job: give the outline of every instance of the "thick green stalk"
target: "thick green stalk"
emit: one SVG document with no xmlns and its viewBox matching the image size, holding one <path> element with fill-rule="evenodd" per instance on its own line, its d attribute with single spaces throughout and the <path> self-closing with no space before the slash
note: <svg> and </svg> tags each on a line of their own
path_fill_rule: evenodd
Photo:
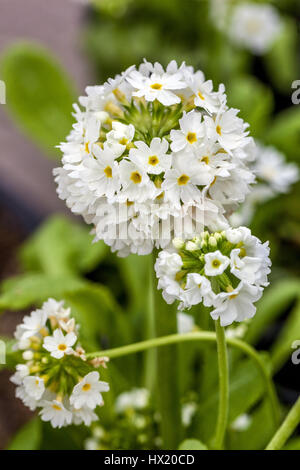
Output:
<svg viewBox="0 0 300 470">
<path fill-rule="evenodd" d="M 148 255 L 147 258 L 148 266 L 148 289 L 147 304 L 146 333 L 146 338 L 150 339 L 155 337 L 154 314 L 154 308 L 153 271 L 153 262 L 152 255 Z M 155 386 L 156 374 L 156 349 L 147 349 L 145 356 L 145 387 L 152 392 Z"/>
<path fill-rule="evenodd" d="M 293 432 L 300 423 L 300 396 L 286 417 L 284 421 L 273 437 L 270 442 L 266 448 L 266 450 L 280 450 L 284 445 Z"/>
<path fill-rule="evenodd" d="M 97 351 L 92 353 L 87 354 L 87 358 L 106 356 L 112 359 L 126 355 L 133 354 L 152 348 L 156 348 L 164 346 L 189 341 L 197 341 L 216 342 L 216 334 L 213 332 L 202 331 L 183 334 L 175 334 L 136 343 L 108 350 Z M 241 340 L 234 338 L 226 338 L 227 344 L 235 347 L 244 352 L 248 356 L 253 359 L 257 366 L 265 383 L 266 392 L 268 396 L 272 410 L 272 415 L 274 419 L 274 425 L 278 426 L 280 419 L 280 409 L 276 392 L 268 371 L 262 359 L 253 347 Z"/>
<path fill-rule="evenodd" d="M 220 325 L 220 321 L 218 319 L 215 323 L 217 344 L 218 360 L 219 382 L 219 407 L 215 438 L 213 442 L 213 448 L 221 450 L 223 447 L 224 439 L 228 421 L 229 399 L 229 375 L 228 358 L 226 341 L 224 328 Z"/>
<path fill-rule="evenodd" d="M 156 357 L 156 394 L 159 412 L 161 417 L 160 426 L 163 443 L 163 448 L 173 450 L 177 449 L 181 439 L 181 424 L 180 401 L 178 381 L 179 381 L 178 372 L 179 368 L 177 362 L 178 350 L 177 346 L 173 344 L 157 350 Z M 160 337 L 177 333 L 177 308 L 173 305 L 168 305 L 162 297 L 161 291 L 157 291 L 157 280 L 154 272 L 153 284 L 154 306 L 154 312 L 155 332 L 157 337 Z M 154 263 L 157 254 L 154 251 Z"/>
</svg>

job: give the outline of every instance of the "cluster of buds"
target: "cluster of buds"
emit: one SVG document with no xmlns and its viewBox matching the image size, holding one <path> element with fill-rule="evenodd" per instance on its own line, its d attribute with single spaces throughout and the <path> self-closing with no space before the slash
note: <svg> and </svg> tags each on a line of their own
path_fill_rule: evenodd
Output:
<svg viewBox="0 0 300 470">
<path fill-rule="evenodd" d="M 17 385 L 16 394 L 32 411 L 38 409 L 42 420 L 51 422 L 53 427 L 61 427 L 73 424 L 77 425 L 83 423 L 88 426 L 94 421 L 98 419 L 95 408 L 104 404 L 101 393 L 109 390 L 109 385 L 105 382 L 99 380 L 99 373 L 95 368 L 105 364 L 105 358 L 88 361 L 84 350 L 80 345 L 78 339 L 78 328 L 69 308 L 64 308 L 64 302 L 50 299 L 43 304 L 42 308 L 32 312 L 29 316 L 25 316 L 22 323 L 18 325 L 15 333 L 16 343 L 15 348 L 19 363 L 16 367 L 16 372 L 10 380 Z"/>
<path fill-rule="evenodd" d="M 191 240 L 185 241 L 178 239 L 173 239 L 173 249 L 160 251 L 155 267 L 157 276 L 159 280 L 158 287 L 163 289 L 164 299 L 169 303 L 179 299 L 181 309 L 189 308 L 202 302 L 206 307 L 213 307 L 211 315 L 214 320 L 220 318 L 221 326 L 226 326 L 235 321 L 241 321 L 254 316 L 256 309 L 253 304 L 261 297 L 264 287 L 268 285 L 267 276 L 270 271 L 269 247 L 268 243 L 262 244 L 260 240 L 251 234 L 250 230 L 245 227 L 212 233 L 206 231 Z"/>
</svg>

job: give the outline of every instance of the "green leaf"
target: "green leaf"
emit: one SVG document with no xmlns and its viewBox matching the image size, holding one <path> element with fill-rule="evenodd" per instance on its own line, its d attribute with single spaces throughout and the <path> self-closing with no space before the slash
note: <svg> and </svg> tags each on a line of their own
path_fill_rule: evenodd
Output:
<svg viewBox="0 0 300 470">
<path fill-rule="evenodd" d="M 47 220 L 38 230 L 22 247 L 20 253 L 21 260 L 23 265 L 26 270 L 36 271 L 51 275 L 72 275 L 90 271 L 98 265 L 108 252 L 108 247 L 102 242 L 92 243 L 93 238 L 89 233 L 88 227 L 79 224 L 60 216 L 54 216 Z"/>
<path fill-rule="evenodd" d="M 270 118 L 271 113 L 273 109 L 274 101 L 273 95 L 271 89 L 254 77 L 244 75 L 246 76 L 239 76 L 230 81 L 230 82 L 227 86 L 229 101 L 229 105 L 241 110 L 240 115 L 244 120 L 250 124 L 251 135 L 258 137 L 264 134 L 264 130 Z"/>
<path fill-rule="evenodd" d="M 279 336 L 273 346 L 271 350 L 271 357 L 274 371 L 278 371 L 285 362 L 291 355 L 293 351 L 292 347 L 293 341 L 299 340 L 300 336 L 300 303 L 299 301 L 293 309 L 280 332 Z"/>
<path fill-rule="evenodd" d="M 250 323 L 244 339 L 248 342 L 255 344 L 271 323 L 277 318 L 291 305 L 292 301 L 300 295 L 300 284 L 299 280 L 293 278 L 289 278 L 282 281 L 277 282 L 268 288 L 260 302 L 257 305 L 257 313 Z"/>
<path fill-rule="evenodd" d="M 186 439 L 180 444 L 178 450 L 208 450 L 207 446 L 206 446 L 200 441 L 196 439 Z"/>
<path fill-rule="evenodd" d="M 300 106 L 294 106 L 277 114 L 276 118 L 273 120 L 272 124 L 269 128 L 264 137 L 267 144 L 273 145 L 283 152 L 290 158 L 295 160 L 296 159 L 300 160 L 299 150 L 300 144 Z"/>
<path fill-rule="evenodd" d="M 104 338 L 106 347 L 110 347 L 119 346 L 130 343 L 131 338 L 129 324 L 125 314 L 107 287 L 97 284 L 87 283 L 79 288 L 65 293 L 64 298 L 71 307 L 75 318 L 81 326 L 81 333 L 84 345 L 88 350 L 99 349 L 100 338 Z"/>
<path fill-rule="evenodd" d="M 66 135 L 70 132 L 73 120 L 71 115 L 75 94 L 70 79 L 55 58 L 45 48 L 29 43 L 17 43 L 6 50 L 1 62 L 1 78 L 6 82 L 7 102 L 7 107 L 23 131 L 27 134 L 44 150 L 53 156 L 58 156 L 59 152 L 55 147 L 61 141 L 65 139 Z"/>
<path fill-rule="evenodd" d="M 290 439 L 283 449 L 281 450 L 300 450 L 300 437 L 297 437 Z"/>
<path fill-rule="evenodd" d="M 0 311 L 7 310 L 13 311 L 26 308 L 33 305 L 39 304 L 51 297 L 58 299 L 58 300 L 64 298 L 64 294 L 69 291 L 76 290 L 84 285 L 84 281 L 76 278 L 69 277 L 55 277 L 46 275 L 29 273 L 29 274 L 20 275 L 7 280 L 2 283 L 0 294 Z"/>
<path fill-rule="evenodd" d="M 260 404 L 258 405 L 250 415 L 251 419 L 249 428 L 243 431 L 235 431 L 231 430 L 228 432 L 227 447 L 231 450 L 260 450 L 264 449 L 270 440 L 274 433 L 274 428 L 272 412 L 266 399 Z"/>
<path fill-rule="evenodd" d="M 41 420 L 37 417 L 32 419 L 32 420 L 28 422 L 17 432 L 12 441 L 6 450 L 35 450 L 39 449 L 40 444 L 41 440 Z"/>
<path fill-rule="evenodd" d="M 291 83 L 299 76 L 298 45 L 298 31 L 296 19 L 288 18 L 285 19 L 281 33 L 270 51 L 264 57 L 269 73 L 270 78 L 277 87 L 279 89 L 290 94 L 291 88 Z"/>
<path fill-rule="evenodd" d="M 233 421 L 240 415 L 248 411 L 265 393 L 265 385 L 259 372 L 256 365 L 251 359 L 244 359 L 238 363 L 230 373 L 230 392 L 229 415 L 229 422 Z M 208 442 L 212 436 L 214 431 L 217 418 L 219 394 L 217 383 L 207 394 L 207 397 L 200 402 L 194 421 L 195 425 L 194 431 L 204 442 Z"/>
</svg>

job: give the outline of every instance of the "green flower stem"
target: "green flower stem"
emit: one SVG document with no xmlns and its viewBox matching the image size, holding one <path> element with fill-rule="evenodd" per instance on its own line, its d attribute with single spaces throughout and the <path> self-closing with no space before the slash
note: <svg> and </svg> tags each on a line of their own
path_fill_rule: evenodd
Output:
<svg viewBox="0 0 300 470">
<path fill-rule="evenodd" d="M 293 432 L 296 428 L 300 422 L 300 396 L 286 417 L 284 421 L 273 437 L 270 442 L 266 448 L 266 450 L 280 450 L 284 445 Z"/>
<path fill-rule="evenodd" d="M 177 449 L 181 439 L 181 420 L 178 367 L 178 349 L 176 345 L 171 343 L 166 348 L 156 350 L 156 393 L 158 408 L 161 419 L 160 424 L 163 443 L 163 448 L 173 450 Z M 175 305 L 168 305 L 164 300 L 160 292 L 157 288 L 157 280 L 154 272 L 153 275 L 154 320 L 155 333 L 156 337 L 161 337 L 175 333 L 177 333 L 177 309 Z M 156 260 L 156 252 L 154 256 Z"/>
<path fill-rule="evenodd" d="M 155 317 L 154 303 L 153 272 L 153 260 L 151 255 L 147 256 L 148 260 L 148 290 L 147 307 L 146 330 L 146 338 L 150 339 L 155 337 L 155 327 L 154 323 Z M 156 372 L 156 350 L 152 349 L 147 349 L 145 353 L 145 387 L 152 392 L 154 388 L 155 384 Z"/>
<path fill-rule="evenodd" d="M 183 334 L 175 334 L 157 338 L 112 349 L 99 351 L 87 354 L 87 358 L 106 356 L 112 359 L 126 355 L 133 354 L 143 351 L 150 348 L 155 348 L 172 344 L 190 341 L 196 341 L 217 342 L 216 333 L 212 332 L 202 331 Z M 237 348 L 253 359 L 257 366 L 265 383 L 266 391 L 267 392 L 272 410 L 272 414 L 275 426 L 278 426 L 280 421 L 280 410 L 276 393 L 269 372 L 262 359 L 252 346 L 236 338 L 226 338 L 226 342 L 227 344 Z"/>
<path fill-rule="evenodd" d="M 223 444 L 228 421 L 229 399 L 229 372 L 227 348 L 225 334 L 225 329 L 221 325 L 219 319 L 215 323 L 218 357 L 219 379 L 219 409 L 215 437 L 213 443 L 213 447 L 220 450 L 223 448 Z"/>
</svg>

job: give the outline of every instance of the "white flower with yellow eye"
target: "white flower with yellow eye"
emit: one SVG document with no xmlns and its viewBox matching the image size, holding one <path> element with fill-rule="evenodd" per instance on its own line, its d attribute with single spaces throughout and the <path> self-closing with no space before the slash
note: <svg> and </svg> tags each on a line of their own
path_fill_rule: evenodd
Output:
<svg viewBox="0 0 300 470">
<path fill-rule="evenodd" d="M 59 401 L 55 400 L 51 401 L 45 400 L 42 405 L 42 408 L 39 414 L 41 417 L 42 421 L 50 422 L 53 428 L 60 428 L 71 424 L 72 420 L 72 414 L 64 405 L 64 404 Z"/>
<path fill-rule="evenodd" d="M 129 159 L 133 162 L 139 167 L 149 174 L 153 174 L 157 175 L 169 169 L 171 165 L 172 160 L 172 156 L 167 153 L 169 146 L 167 139 L 153 138 L 149 146 L 142 141 L 134 141 L 135 148 L 130 149 L 129 154 Z"/>
<path fill-rule="evenodd" d="M 126 148 L 134 138 L 135 130 L 134 126 L 132 124 L 126 125 L 122 123 L 117 121 L 112 121 L 112 130 L 106 134 L 107 144 L 113 152 L 117 157 L 123 154 Z"/>
<path fill-rule="evenodd" d="M 117 198 L 118 202 L 137 201 L 141 203 L 149 199 L 153 200 L 159 193 L 153 182 L 149 178 L 149 177 L 144 169 L 132 162 L 126 160 L 122 160 L 119 166 L 120 181 L 122 185 L 122 189 Z"/>
<path fill-rule="evenodd" d="M 28 395 L 36 400 L 40 400 L 45 390 L 44 380 L 41 378 L 37 376 L 26 376 L 23 381 L 23 386 L 24 384 L 25 391 Z"/>
<path fill-rule="evenodd" d="M 205 261 L 205 265 L 204 269 L 207 276 L 217 276 L 222 274 L 230 264 L 230 259 L 226 256 L 225 256 L 218 250 L 215 251 L 210 253 L 205 254 L 204 257 Z"/>
<path fill-rule="evenodd" d="M 182 309 L 186 306 L 190 307 L 190 306 L 199 304 L 203 302 L 205 306 L 211 306 L 213 302 L 214 296 L 211 285 L 210 281 L 206 277 L 201 275 L 197 273 L 189 273 L 187 276 L 187 280 L 186 285 L 184 291 Z"/>
<path fill-rule="evenodd" d="M 249 138 L 247 138 L 248 132 L 245 130 L 250 126 L 237 116 L 239 110 L 233 108 L 226 110 L 221 108 L 215 118 L 208 116 L 204 116 L 204 121 L 208 138 L 218 142 L 223 149 L 232 155 L 232 151 L 238 148 L 241 148 L 249 143 Z"/>
<path fill-rule="evenodd" d="M 77 342 L 77 336 L 72 332 L 65 335 L 62 332 L 58 327 L 53 333 L 53 335 L 45 337 L 43 345 L 44 349 L 45 349 L 51 353 L 51 356 L 57 359 L 61 359 L 65 355 L 69 355 L 73 353 L 72 346 Z"/>
<path fill-rule="evenodd" d="M 170 136 L 171 140 L 171 148 L 173 152 L 178 152 L 186 148 L 191 148 L 200 143 L 201 140 L 204 136 L 205 129 L 204 128 L 204 124 L 201 122 L 202 118 L 202 114 L 194 110 L 188 113 L 184 113 L 182 118 L 179 121 L 180 126 L 180 130 L 171 130 Z"/>
<path fill-rule="evenodd" d="M 157 100 L 165 106 L 169 106 L 180 102 L 180 98 L 174 92 L 186 88 L 186 84 L 182 79 L 182 73 L 175 73 L 171 75 L 167 73 L 153 73 L 148 77 L 146 77 L 137 71 L 132 71 L 126 79 L 136 91 L 132 95 L 138 97 L 143 97 L 150 102 Z"/>
<path fill-rule="evenodd" d="M 23 319 L 23 324 L 19 325 L 18 334 L 18 339 L 25 340 L 31 338 L 37 334 L 45 327 L 47 319 L 47 314 L 41 309 L 32 312 L 29 316 L 25 316 Z"/>
<path fill-rule="evenodd" d="M 102 150 L 99 146 L 95 145 L 93 147 L 93 152 L 94 158 L 90 158 L 86 159 L 70 173 L 70 176 L 75 178 L 79 177 L 86 186 L 87 191 L 93 193 L 95 198 L 99 198 L 105 195 L 110 200 L 111 200 L 120 187 L 119 173 L 115 155 L 107 145 Z"/>
<path fill-rule="evenodd" d="M 109 391 L 109 387 L 108 383 L 99 380 L 100 377 L 98 372 L 94 371 L 87 374 L 74 388 L 70 398 L 70 403 L 77 409 L 87 406 L 88 408 L 93 409 L 98 405 L 103 405 L 103 400 L 101 392 L 105 392 Z"/>
<path fill-rule="evenodd" d="M 242 280 L 237 287 L 231 291 L 227 292 L 222 292 L 217 295 L 214 304 L 214 309 L 211 313 L 212 318 L 216 320 L 220 319 L 221 326 L 227 326 L 236 321 L 240 322 L 253 317 L 256 312 L 256 308 L 253 303 L 260 299 L 263 291 L 262 287 L 254 286 Z"/>
<path fill-rule="evenodd" d="M 203 108 L 210 113 L 215 113 L 219 110 L 220 104 L 226 104 L 225 86 L 221 84 L 218 92 L 213 92 L 213 84 L 211 79 L 206 81 L 202 71 L 198 71 L 190 78 L 189 86 L 194 94 L 194 102 L 195 106 Z"/>
<path fill-rule="evenodd" d="M 238 279 L 246 281 L 252 284 L 256 284 L 256 282 L 260 277 L 259 271 L 262 266 L 262 259 L 257 257 L 250 257 L 248 256 L 240 257 L 241 250 L 238 248 L 231 251 L 230 258 L 230 270 Z"/>
</svg>

